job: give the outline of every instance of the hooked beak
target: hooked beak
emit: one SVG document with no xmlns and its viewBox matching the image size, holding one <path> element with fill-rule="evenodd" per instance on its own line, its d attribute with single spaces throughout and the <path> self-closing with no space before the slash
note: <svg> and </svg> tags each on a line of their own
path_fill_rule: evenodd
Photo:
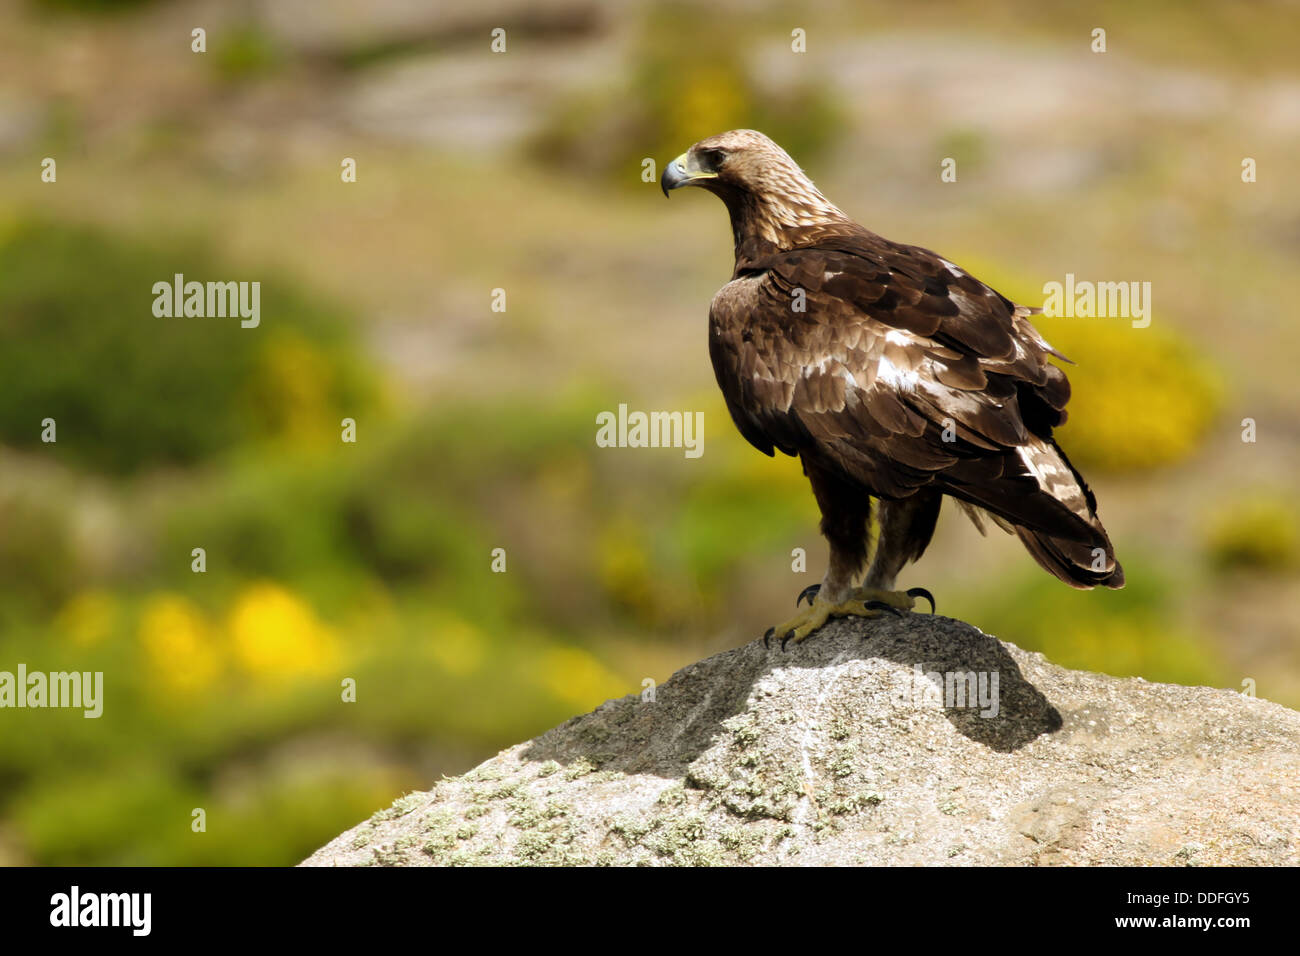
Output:
<svg viewBox="0 0 1300 956">
<path fill-rule="evenodd" d="M 700 167 L 696 156 L 688 151 L 677 157 L 666 166 L 661 177 L 661 185 L 664 195 L 668 197 L 669 191 L 680 187 L 693 184 L 701 180 L 716 178 L 718 174 Z"/>
</svg>

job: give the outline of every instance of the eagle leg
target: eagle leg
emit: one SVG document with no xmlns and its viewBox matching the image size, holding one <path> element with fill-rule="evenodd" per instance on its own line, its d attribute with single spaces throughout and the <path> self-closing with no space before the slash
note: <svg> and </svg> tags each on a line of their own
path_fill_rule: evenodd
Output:
<svg viewBox="0 0 1300 956">
<path fill-rule="evenodd" d="M 935 598 L 927 589 L 916 587 L 903 591 L 893 590 L 895 579 L 904 566 L 919 559 L 926 549 L 934 532 L 943 497 L 939 492 L 923 489 L 906 498 L 880 501 L 877 511 L 879 534 L 874 553 L 862 587 L 855 589 L 852 596 L 861 601 L 878 601 L 910 611 L 917 597 L 923 597 L 929 602 L 931 613 L 936 610 Z"/>
<path fill-rule="evenodd" d="M 870 498 L 826 469 L 805 461 L 805 469 L 823 514 L 822 531 L 832 549 L 825 581 L 805 588 L 796 599 L 797 614 L 787 622 L 769 629 L 764 636 L 765 647 L 774 635 L 780 635 L 783 649 L 791 640 L 799 644 L 832 617 L 855 616 L 873 618 L 885 613 L 901 615 L 914 609 L 918 597 L 928 600 L 932 614 L 936 603 L 928 589 L 916 587 L 903 591 L 892 590 L 894 579 L 904 564 L 920 557 L 932 535 L 941 503 L 940 493 L 923 490 L 906 499 L 879 501 L 880 536 L 863 587 L 852 587 L 867 558 L 867 525 L 870 515 Z"/>
<path fill-rule="evenodd" d="M 820 627 L 831 617 L 852 615 L 874 617 L 883 611 L 878 607 L 867 607 L 865 602 L 853 600 L 851 590 L 867 561 L 871 500 L 861 487 L 834 468 L 804 457 L 803 465 L 822 514 L 821 530 L 831 549 L 827 572 L 821 584 L 804 589 L 797 600 L 797 608 L 808 597 L 808 606 L 799 610 L 793 619 L 768 630 L 764 638 L 766 644 L 774 634 L 781 635 L 783 648 L 789 641 L 801 642 Z"/>
</svg>

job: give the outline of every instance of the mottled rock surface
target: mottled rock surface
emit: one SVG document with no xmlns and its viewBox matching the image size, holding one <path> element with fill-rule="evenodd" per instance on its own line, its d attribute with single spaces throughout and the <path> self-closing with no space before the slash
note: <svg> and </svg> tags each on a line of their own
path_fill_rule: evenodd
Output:
<svg viewBox="0 0 1300 956">
<path fill-rule="evenodd" d="M 916 614 L 900 619 L 836 621 L 788 652 L 758 641 L 686 667 L 656 689 L 653 702 L 629 695 L 498 754 L 467 774 L 403 798 L 314 853 L 303 865 L 642 864 L 1011 864 L 1296 865 L 1300 860 L 1300 713 L 1228 690 L 1160 684 L 1067 670 L 953 619 Z M 955 692 L 974 687 L 975 701 Z"/>
</svg>

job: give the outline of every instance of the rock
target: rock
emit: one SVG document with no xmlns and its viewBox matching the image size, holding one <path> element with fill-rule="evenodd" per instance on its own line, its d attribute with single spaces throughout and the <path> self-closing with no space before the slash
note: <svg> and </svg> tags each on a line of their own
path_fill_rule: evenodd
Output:
<svg viewBox="0 0 1300 956">
<path fill-rule="evenodd" d="M 918 613 L 902 618 L 834 621 L 810 640 L 787 651 L 757 641 L 686 667 L 657 689 L 652 702 L 636 696 L 610 701 L 423 793 L 411 793 L 313 854 L 303 865 L 608 864 L 1296 865 L 1300 806 L 1300 713 L 1227 690 L 1159 684 L 1064 669 L 956 620 Z"/>
</svg>

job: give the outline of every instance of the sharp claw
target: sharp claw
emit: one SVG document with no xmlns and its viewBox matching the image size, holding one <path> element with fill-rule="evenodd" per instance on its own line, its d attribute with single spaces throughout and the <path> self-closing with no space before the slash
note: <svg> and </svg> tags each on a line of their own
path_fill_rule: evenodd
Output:
<svg viewBox="0 0 1300 956">
<path fill-rule="evenodd" d="M 769 643 L 770 639 L 774 633 L 775 629 L 774 627 L 769 627 L 766 632 L 763 639 L 765 647 L 769 647 Z"/>
<path fill-rule="evenodd" d="M 796 608 L 807 598 L 811 607 L 814 599 L 820 590 L 822 584 L 814 584 L 807 587 L 801 591 L 796 600 Z"/>
<path fill-rule="evenodd" d="M 791 628 L 785 635 L 782 640 L 781 645 L 783 652 L 786 648 L 786 644 L 795 636 L 795 630 Z"/>
<path fill-rule="evenodd" d="M 865 608 L 889 611 L 902 618 L 903 613 L 900 609 L 881 601 L 872 600 L 865 603 Z"/>
<path fill-rule="evenodd" d="M 936 605 L 935 600 L 932 594 L 926 589 L 922 587 L 915 587 L 907 590 L 908 596 L 915 598 L 923 597 L 931 604 L 931 614 L 935 613 Z"/>
</svg>

